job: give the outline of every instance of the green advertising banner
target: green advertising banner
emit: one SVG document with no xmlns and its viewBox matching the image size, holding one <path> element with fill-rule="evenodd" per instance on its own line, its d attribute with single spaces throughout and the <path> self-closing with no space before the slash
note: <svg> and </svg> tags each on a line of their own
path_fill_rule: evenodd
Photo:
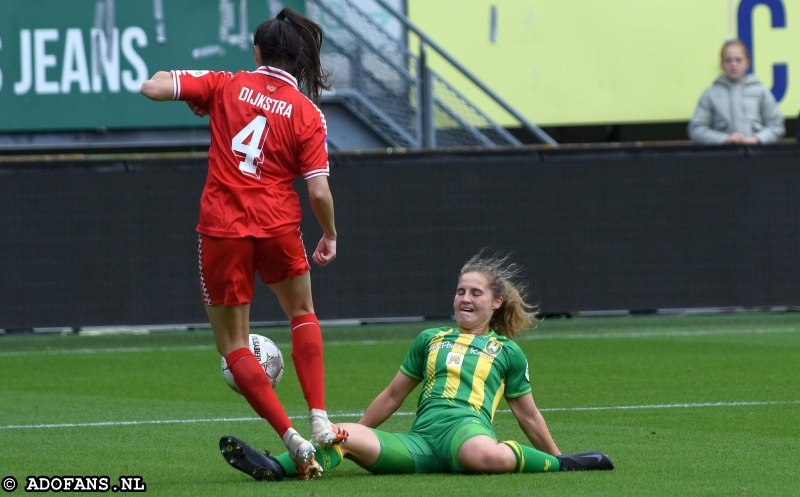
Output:
<svg viewBox="0 0 800 497">
<path fill-rule="evenodd" d="M 284 5 L 305 13 L 304 0 L 35 0 L 0 0 L 0 132 L 105 129 L 133 129 L 163 127 L 206 127 L 209 121 L 194 117 L 183 104 L 164 105 L 149 101 L 139 93 L 141 84 L 157 71 L 173 69 L 250 70 L 255 68 L 252 45 L 252 34 L 257 25 L 276 14 Z"/>
</svg>

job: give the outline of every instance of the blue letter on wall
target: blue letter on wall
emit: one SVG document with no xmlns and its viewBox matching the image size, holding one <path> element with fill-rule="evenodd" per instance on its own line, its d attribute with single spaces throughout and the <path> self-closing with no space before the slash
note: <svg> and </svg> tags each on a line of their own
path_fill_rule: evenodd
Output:
<svg viewBox="0 0 800 497">
<path fill-rule="evenodd" d="M 786 18 L 784 5 L 781 0 L 742 0 L 738 9 L 738 29 L 739 37 L 748 48 L 751 55 L 751 64 L 749 72 L 753 72 L 755 53 L 753 41 L 752 14 L 755 7 L 762 4 L 768 7 L 771 11 L 772 23 L 772 28 L 782 28 L 786 27 Z M 787 64 L 773 64 L 773 83 L 772 92 L 776 100 L 780 102 L 785 95 L 788 84 L 788 71 Z"/>
</svg>

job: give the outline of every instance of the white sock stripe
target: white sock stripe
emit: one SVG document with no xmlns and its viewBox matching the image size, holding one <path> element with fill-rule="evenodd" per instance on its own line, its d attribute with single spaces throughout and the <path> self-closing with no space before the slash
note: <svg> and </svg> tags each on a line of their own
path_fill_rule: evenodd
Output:
<svg viewBox="0 0 800 497">
<path fill-rule="evenodd" d="M 316 322 L 303 322 L 305 323 L 301 323 L 293 327 L 292 330 L 293 331 L 300 327 L 307 325 L 315 324 L 319 324 Z"/>
<path fill-rule="evenodd" d="M 721 407 L 764 406 L 791 405 L 800 405 L 800 400 L 791 400 L 789 401 L 742 401 L 695 403 L 653 404 L 617 406 L 601 406 L 550 408 L 540 408 L 541 412 L 576 412 L 610 410 L 659 409 Z M 237 417 L 231 418 L 222 417 L 216 418 L 156 420 L 122 421 L 91 422 L 81 423 L 67 423 L 12 425 L 0 426 L 0 430 L 5 429 L 73 428 L 80 427 L 130 426 L 139 425 L 184 424 L 220 422 L 227 422 L 258 421 L 264 419 L 259 417 Z M 334 417 L 346 418 L 361 417 L 363 412 L 337 413 Z M 392 416 L 414 416 L 416 412 L 395 412 Z M 307 419 L 307 414 L 289 416 L 290 419 Z M 499 413 L 511 413 L 509 409 L 495 411 Z"/>
</svg>

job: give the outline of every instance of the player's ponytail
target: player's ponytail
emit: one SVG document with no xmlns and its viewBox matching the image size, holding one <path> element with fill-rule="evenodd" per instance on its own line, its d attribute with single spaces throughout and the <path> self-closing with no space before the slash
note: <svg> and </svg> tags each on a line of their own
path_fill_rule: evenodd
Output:
<svg viewBox="0 0 800 497">
<path fill-rule="evenodd" d="M 300 87 L 305 90 L 309 97 L 314 103 L 318 103 L 321 90 L 331 88 L 327 83 L 329 73 L 321 68 L 320 54 L 323 38 L 323 30 L 319 25 L 290 8 L 285 8 L 273 19 L 269 19 L 258 26 L 254 33 L 254 44 L 259 50 L 262 63 L 285 70 L 296 78 Z"/>
<path fill-rule="evenodd" d="M 508 257 L 497 254 L 486 257 L 481 252 L 470 259 L 461 269 L 460 276 L 473 272 L 479 273 L 488 277 L 489 285 L 494 297 L 500 297 L 504 300 L 499 308 L 494 311 L 489 325 L 496 333 L 513 339 L 528 329 L 534 327 L 537 311 L 535 307 L 527 303 L 524 283 L 516 281 L 522 270 L 520 266 L 508 261 Z"/>
</svg>

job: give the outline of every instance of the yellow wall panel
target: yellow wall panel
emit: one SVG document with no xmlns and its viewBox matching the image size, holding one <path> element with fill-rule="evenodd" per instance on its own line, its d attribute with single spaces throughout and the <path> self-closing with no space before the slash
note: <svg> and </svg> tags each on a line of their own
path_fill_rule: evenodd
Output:
<svg viewBox="0 0 800 497">
<path fill-rule="evenodd" d="M 738 36 L 737 14 L 741 0 L 494 0 L 407 0 L 410 19 L 453 56 L 533 122 L 542 125 L 643 122 L 689 120 L 701 94 L 719 74 L 719 50 L 726 39 Z M 800 91 L 792 91 L 793 76 L 800 73 L 800 31 L 800 19 L 793 21 L 793 14 L 800 15 L 800 0 L 770 0 L 784 8 L 787 28 L 772 29 L 772 17 L 768 5 L 759 5 L 752 9 L 755 73 L 769 89 L 773 85 L 772 68 L 773 63 L 787 63 L 789 68 L 788 87 L 780 105 L 785 115 L 796 116 L 800 107 Z M 515 120 L 485 97 L 438 58 L 431 56 L 431 66 L 501 124 L 513 125 Z M 496 42 L 490 41 L 490 13 L 493 5 L 497 11 Z M 415 51 L 419 43 L 412 37 L 410 44 Z"/>
</svg>

